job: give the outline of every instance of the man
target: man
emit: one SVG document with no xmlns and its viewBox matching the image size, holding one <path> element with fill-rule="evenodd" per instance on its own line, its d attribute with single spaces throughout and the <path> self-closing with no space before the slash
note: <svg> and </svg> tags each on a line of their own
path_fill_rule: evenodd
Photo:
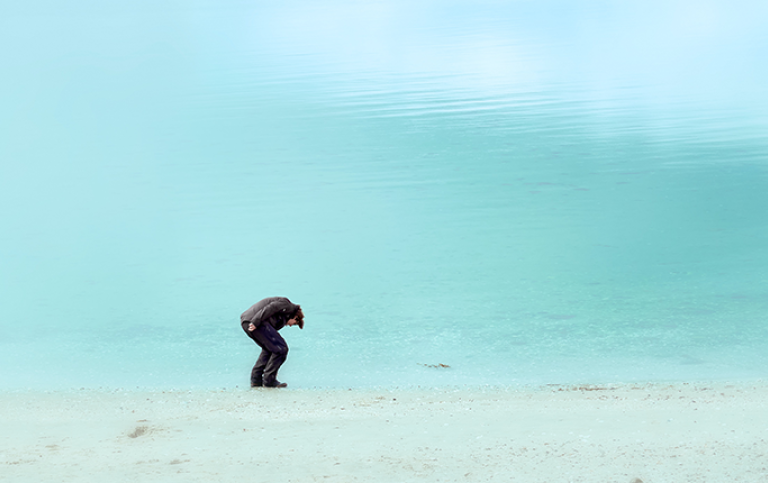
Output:
<svg viewBox="0 0 768 483">
<path fill-rule="evenodd" d="M 246 334 L 258 344 L 262 350 L 260 355 L 252 370 L 251 377 L 251 387 L 284 387 L 288 385 L 277 380 L 277 372 L 286 359 L 288 351 L 288 345 L 278 332 L 282 327 L 298 325 L 301 330 L 304 324 L 304 315 L 299 305 L 294 304 L 284 297 L 269 297 L 256 303 L 241 315 L 241 324 Z"/>
</svg>

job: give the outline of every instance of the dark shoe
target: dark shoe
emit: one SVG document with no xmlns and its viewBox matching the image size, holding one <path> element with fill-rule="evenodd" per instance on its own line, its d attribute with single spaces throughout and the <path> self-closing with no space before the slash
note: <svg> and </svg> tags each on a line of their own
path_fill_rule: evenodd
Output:
<svg viewBox="0 0 768 483">
<path fill-rule="evenodd" d="M 262 385 L 265 387 L 276 388 L 282 388 L 287 387 L 287 384 L 275 380 L 271 382 L 266 382 Z"/>
<path fill-rule="evenodd" d="M 259 382 L 251 382 L 250 386 L 251 388 L 262 387 L 263 385 L 263 383 Z"/>
</svg>

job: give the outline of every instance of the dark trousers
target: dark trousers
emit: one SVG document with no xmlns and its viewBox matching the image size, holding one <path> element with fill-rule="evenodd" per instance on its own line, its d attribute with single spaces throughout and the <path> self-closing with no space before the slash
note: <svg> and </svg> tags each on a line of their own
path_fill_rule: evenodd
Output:
<svg viewBox="0 0 768 483">
<path fill-rule="evenodd" d="M 257 326 L 253 332 L 246 332 L 262 349 L 261 353 L 252 370 L 251 377 L 251 385 L 272 385 L 276 380 L 278 370 L 287 358 L 288 346 L 286 342 L 274 327 L 266 321 Z M 245 330 L 248 324 L 244 324 Z"/>
</svg>

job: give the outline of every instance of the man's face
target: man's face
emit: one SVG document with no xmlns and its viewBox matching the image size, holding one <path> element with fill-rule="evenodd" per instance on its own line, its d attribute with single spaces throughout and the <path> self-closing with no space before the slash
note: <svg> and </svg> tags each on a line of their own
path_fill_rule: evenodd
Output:
<svg viewBox="0 0 768 483">
<path fill-rule="evenodd" d="M 299 328 L 303 329 L 303 323 L 299 322 L 303 317 L 303 313 L 300 309 L 295 316 L 287 320 L 286 325 L 291 326 L 297 325 L 300 327 Z"/>
</svg>

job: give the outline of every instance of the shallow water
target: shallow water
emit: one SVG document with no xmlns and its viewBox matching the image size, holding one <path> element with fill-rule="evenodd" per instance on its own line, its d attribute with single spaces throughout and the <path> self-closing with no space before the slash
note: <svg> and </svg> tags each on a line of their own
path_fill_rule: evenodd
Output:
<svg viewBox="0 0 768 483">
<path fill-rule="evenodd" d="M 305 308 L 308 328 L 283 330 L 292 350 L 280 377 L 298 387 L 606 382 L 765 378 L 768 359 L 768 97 L 765 92 L 768 7 L 760 2 L 545 2 L 281 2 L 278 6 L 252 2 L 38 2 L 8 8 L 0 21 L 0 101 L 0 215 L 4 221 L 0 239 L 0 387 L 230 386 L 245 383 L 258 349 L 239 329 L 238 314 L 262 297 L 284 294 Z"/>
</svg>

